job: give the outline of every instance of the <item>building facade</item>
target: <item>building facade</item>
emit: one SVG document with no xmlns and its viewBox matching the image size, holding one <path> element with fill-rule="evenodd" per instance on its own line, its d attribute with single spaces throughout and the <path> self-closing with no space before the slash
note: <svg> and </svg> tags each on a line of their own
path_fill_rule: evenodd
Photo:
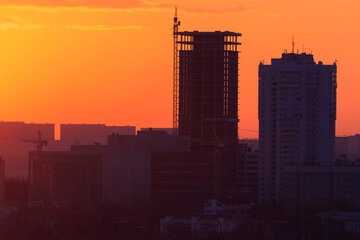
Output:
<svg viewBox="0 0 360 240">
<path fill-rule="evenodd" d="M 244 202 L 243 200 L 234 198 L 227 198 L 223 199 L 212 199 L 205 203 L 204 206 L 204 215 L 209 216 L 230 215 L 236 215 L 244 217 L 248 217 L 249 216 L 249 212 L 253 206 L 253 204 L 252 203 Z"/>
<path fill-rule="evenodd" d="M 336 73 L 337 69 L 336 62 L 332 65 L 325 65 L 321 62 L 315 63 L 313 55 L 309 54 L 284 53 L 280 59 L 271 59 L 271 66 L 260 62 L 259 69 L 259 136 L 260 172 L 259 198 L 260 202 L 279 202 L 282 190 L 282 167 L 288 165 L 304 164 L 315 165 L 331 164 L 335 159 L 334 147 L 335 143 L 336 97 Z"/>
<path fill-rule="evenodd" d="M 28 196 L 29 206 L 34 206 L 50 204 L 57 206 L 84 206 L 94 208 L 99 207 L 102 203 L 103 198 L 102 181 L 102 156 L 94 154 L 67 152 L 29 152 L 29 181 Z"/>
<path fill-rule="evenodd" d="M 284 190 L 282 196 L 282 201 L 286 210 L 293 213 L 299 213 L 306 210 L 313 211 L 329 210 L 340 207 L 345 207 L 360 208 L 360 188 L 358 184 L 360 181 L 360 165 L 335 165 L 319 166 L 287 166 L 283 168 L 283 186 Z"/>
<path fill-rule="evenodd" d="M 239 144 L 237 150 L 237 155 L 235 168 L 236 174 L 235 172 L 236 195 L 250 201 L 257 201 L 259 183 L 259 155 L 258 151 L 254 151 L 249 145 L 245 144 Z"/>
<path fill-rule="evenodd" d="M 142 130 L 138 131 L 136 136 L 123 135 L 117 134 L 112 134 L 108 136 L 108 145 L 110 145 L 126 151 L 148 151 L 152 152 L 161 151 L 190 151 L 190 140 L 189 136 L 179 136 L 169 135 L 166 131 L 148 130 Z"/>
<path fill-rule="evenodd" d="M 215 197 L 222 197 L 229 196 L 231 188 L 231 168 L 229 163 L 225 161 L 220 161 L 216 169 L 214 166 L 214 154 L 210 152 L 156 152 L 152 158 L 151 167 L 152 197 L 154 201 L 164 207 L 171 207 L 170 210 L 181 211 L 193 211 L 200 208 L 204 202 Z M 220 156 L 221 160 L 228 156 Z"/>
<path fill-rule="evenodd" d="M 146 130 L 141 130 L 136 136 L 112 134 L 108 136 L 108 145 L 75 145 L 71 146 L 71 152 L 87 152 L 93 154 L 98 154 L 102 156 L 103 184 L 104 203 L 112 203 L 124 205 L 143 203 L 151 198 L 151 159 L 154 152 L 162 151 L 171 152 L 190 152 L 190 139 L 186 136 L 180 136 L 168 135 L 166 131 Z"/>
</svg>

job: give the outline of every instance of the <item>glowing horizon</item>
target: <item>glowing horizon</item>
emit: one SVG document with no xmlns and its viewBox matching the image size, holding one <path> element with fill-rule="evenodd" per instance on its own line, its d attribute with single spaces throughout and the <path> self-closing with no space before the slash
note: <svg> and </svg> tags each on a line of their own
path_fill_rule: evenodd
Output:
<svg viewBox="0 0 360 240">
<path fill-rule="evenodd" d="M 214 0 L 202 1 L 181 0 L 165 3 L 160 0 L 143 1 L 139 0 L 51 0 L 7 0 L 0 2 L 0 85 L 3 92 L 0 96 L 3 121 L 50 122 L 57 124 L 64 123 L 103 123 L 109 125 L 133 125 L 139 129 L 143 127 L 172 127 L 172 20 L 174 12 L 174 5 L 178 6 L 181 23 L 180 31 L 213 31 L 218 30 L 242 33 L 239 66 L 239 137 L 257 138 L 258 121 L 257 117 L 258 79 L 258 63 L 263 60 L 268 64 L 271 58 L 279 58 L 284 49 L 291 49 L 292 34 L 294 34 L 297 49 L 313 53 L 316 62 L 321 61 L 325 64 L 332 64 L 336 59 L 338 63 L 337 120 L 337 135 L 353 135 L 360 132 L 360 109 L 357 105 L 360 100 L 360 81 L 356 81 L 360 74 L 360 69 L 357 65 L 357 58 L 360 54 L 360 32 L 355 30 L 360 23 L 360 2 L 353 0 L 345 0 L 341 2 L 325 0 L 312 1 L 306 0 L 299 2 L 280 0 L 269 2 L 265 0 L 245 1 L 227 0 L 220 2 Z"/>
</svg>

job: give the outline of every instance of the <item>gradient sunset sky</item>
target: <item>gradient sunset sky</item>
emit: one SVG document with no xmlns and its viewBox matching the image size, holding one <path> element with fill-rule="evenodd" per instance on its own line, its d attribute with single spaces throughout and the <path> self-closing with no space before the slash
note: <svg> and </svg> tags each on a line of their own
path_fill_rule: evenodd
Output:
<svg viewBox="0 0 360 240">
<path fill-rule="evenodd" d="M 279 58 L 284 49 L 291 49 L 291 36 L 295 34 L 295 48 L 314 53 L 315 62 L 321 60 L 325 64 L 332 64 L 336 59 L 338 64 L 337 135 L 351 135 L 360 132 L 360 1 L 356 0 L 248 0 L 244 1 L 228 0 L 182 0 L 176 1 L 153 0 L 2 0 L 0 4 L 0 120 L 13 121 L 64 123 L 105 123 L 111 125 L 135 125 L 139 127 L 172 127 L 172 22 L 175 4 L 179 8 L 180 30 L 214 31 L 219 29 L 243 33 L 239 69 L 239 137 L 257 137 L 258 64 L 262 60 L 269 64 L 271 58 Z M 255 130 L 254 132 L 240 129 Z"/>
</svg>

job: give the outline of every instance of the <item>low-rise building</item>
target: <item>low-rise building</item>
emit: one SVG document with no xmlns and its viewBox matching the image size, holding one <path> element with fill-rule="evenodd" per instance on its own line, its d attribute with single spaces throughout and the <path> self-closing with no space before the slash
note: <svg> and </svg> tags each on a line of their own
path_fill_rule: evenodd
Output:
<svg viewBox="0 0 360 240">
<path fill-rule="evenodd" d="M 235 215 L 242 216 L 244 217 L 249 216 L 249 210 L 255 205 L 252 203 L 250 203 L 241 199 L 231 198 L 222 198 L 218 199 L 212 199 L 204 204 L 204 215 L 208 216 L 227 215 Z"/>
<path fill-rule="evenodd" d="M 103 196 L 102 173 L 102 156 L 98 154 L 71 152 L 29 152 L 29 171 L 28 200 L 29 206 L 49 205 L 58 206 L 83 206 L 93 208 L 99 207 L 102 203 Z"/>
<path fill-rule="evenodd" d="M 0 141 L 26 141 L 37 140 L 39 131 L 41 132 L 41 136 L 42 140 L 45 140 L 49 141 L 54 140 L 54 131 L 55 127 L 54 124 L 45 123 L 45 124 L 34 123 L 16 122 L 10 122 L 0 121 Z"/>
<path fill-rule="evenodd" d="M 102 155 L 103 182 L 104 200 L 105 203 L 116 203 L 126 205 L 150 200 L 151 186 L 151 158 L 154 152 L 160 151 L 173 152 L 185 152 L 190 151 L 190 142 L 189 137 L 168 135 L 165 131 L 146 130 L 142 130 L 135 136 L 128 135 L 112 134 L 108 136 L 108 145 L 74 145 L 70 148 L 72 152 L 85 152 Z"/>
<path fill-rule="evenodd" d="M 206 200 L 216 197 L 225 197 L 230 195 L 231 187 L 231 170 L 230 163 L 227 159 L 226 155 L 220 155 L 217 160 L 213 152 L 157 152 L 153 154 L 151 166 L 152 172 L 152 195 L 154 202 L 163 206 L 170 208 L 179 212 L 183 211 L 191 212 L 201 207 Z"/>
<path fill-rule="evenodd" d="M 180 234 L 188 233 L 192 235 L 204 233 L 213 233 L 217 234 L 222 233 L 228 233 L 239 230 L 240 224 L 244 224 L 249 216 L 248 211 L 251 209 L 253 205 L 245 202 L 240 199 L 228 198 L 222 198 L 216 199 L 214 198 L 204 203 L 204 214 L 177 215 L 173 216 L 167 216 L 160 219 L 160 227 L 161 233 L 165 235 L 177 233 L 182 233 Z"/>
<path fill-rule="evenodd" d="M 241 219 L 233 216 L 208 216 L 192 215 L 187 216 L 167 216 L 161 219 L 160 220 L 160 228 L 161 234 L 165 235 L 177 233 L 185 234 L 187 233 L 192 235 L 202 233 L 225 233 L 234 231 L 238 229 L 238 225 L 242 222 Z"/>
<path fill-rule="evenodd" d="M 103 190 L 104 203 L 115 203 L 127 205 L 133 203 L 150 199 L 151 179 L 151 159 L 152 151 L 126 151 L 116 146 L 104 145 L 75 145 L 71 147 L 71 152 L 85 152 L 93 154 L 97 154 L 102 156 Z"/>
<path fill-rule="evenodd" d="M 178 136 L 170 135 L 165 131 L 148 129 L 150 130 L 144 130 L 138 131 L 136 136 L 124 135 L 116 134 L 112 134 L 108 136 L 108 145 L 116 146 L 120 149 L 126 151 L 143 151 L 158 152 L 162 151 L 167 152 L 190 152 L 190 137 L 186 136 Z"/>
<path fill-rule="evenodd" d="M 284 189 L 282 197 L 282 202 L 286 209 L 296 212 L 307 209 L 308 210 L 323 210 L 339 206 L 345 206 L 360 207 L 360 188 L 358 183 L 360 182 L 360 165 L 329 165 L 327 166 L 287 166 L 283 167 L 283 183 Z"/>
<path fill-rule="evenodd" d="M 348 212 L 332 211 L 330 212 L 326 212 L 316 215 L 320 218 L 323 225 L 327 231 L 328 235 L 329 234 L 336 232 L 341 232 L 343 231 L 353 233 L 360 234 L 360 212 Z"/>
<path fill-rule="evenodd" d="M 251 201 L 256 201 L 258 196 L 259 168 L 259 155 L 258 151 L 254 151 L 248 144 L 239 144 L 238 146 L 236 162 L 235 167 L 235 184 L 236 194 Z"/>
<path fill-rule="evenodd" d="M 336 137 L 335 142 L 336 147 L 335 149 L 336 157 L 339 158 L 343 155 L 346 155 L 347 159 L 354 162 L 358 160 L 359 162 L 360 160 L 360 134 L 356 134 L 356 135 L 344 137 Z"/>
</svg>

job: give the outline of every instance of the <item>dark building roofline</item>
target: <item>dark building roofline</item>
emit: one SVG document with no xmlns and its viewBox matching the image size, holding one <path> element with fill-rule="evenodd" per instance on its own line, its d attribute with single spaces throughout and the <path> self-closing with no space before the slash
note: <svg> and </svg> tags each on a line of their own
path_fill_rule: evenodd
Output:
<svg viewBox="0 0 360 240">
<path fill-rule="evenodd" d="M 176 34 L 181 35 L 189 36 L 200 35 L 215 35 L 232 36 L 242 36 L 242 34 L 241 33 L 237 33 L 228 31 L 221 31 L 207 32 L 191 31 L 193 32 L 185 31 L 183 32 L 179 32 Z"/>
</svg>

